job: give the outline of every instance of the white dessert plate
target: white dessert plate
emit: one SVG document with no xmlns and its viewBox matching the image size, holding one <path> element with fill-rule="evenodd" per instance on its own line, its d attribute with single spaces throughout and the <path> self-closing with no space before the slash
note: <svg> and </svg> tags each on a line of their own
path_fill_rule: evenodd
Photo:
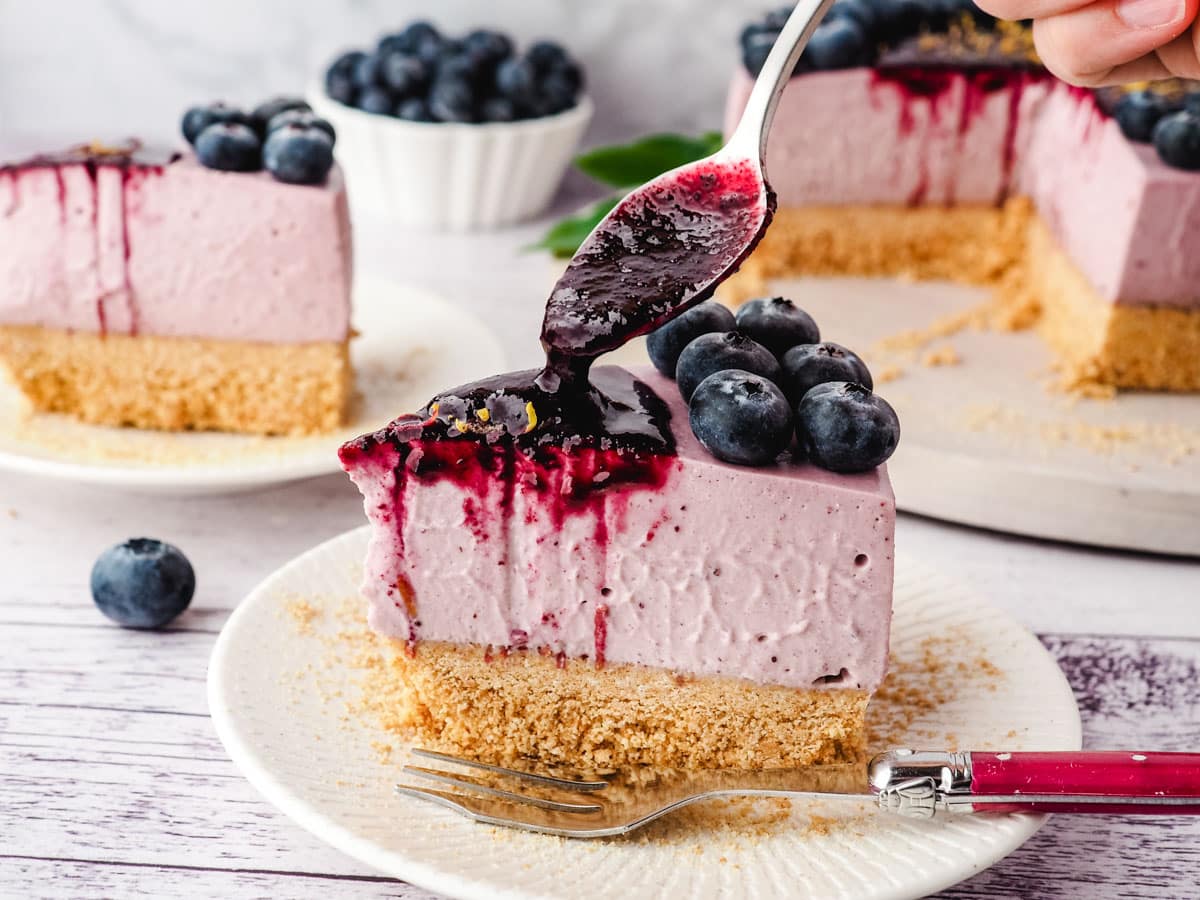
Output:
<svg viewBox="0 0 1200 900">
<path fill-rule="evenodd" d="M 444 299 L 423 290 L 377 278 L 359 276 L 355 283 L 353 324 L 359 335 L 350 343 L 356 382 L 349 423 L 332 434 L 304 437 L 271 437 L 210 433 L 170 433 L 92 426 L 58 414 L 32 414 L 19 391 L 0 376 L 0 469 L 148 492 L 181 495 L 247 490 L 339 471 L 336 448 L 347 439 L 380 427 L 400 413 L 420 409 L 437 391 L 504 370 L 504 354 L 498 342 L 478 319 Z"/>
<path fill-rule="evenodd" d="M 988 292 L 960 285 L 867 279 L 807 278 L 774 281 L 772 291 L 792 298 L 816 318 L 824 338 L 848 347 L 866 358 L 876 378 L 876 390 L 894 405 L 902 422 L 901 445 L 888 465 L 900 509 L 964 524 L 1048 539 L 1167 554 L 1200 555 L 1200 395 L 1128 392 L 1111 399 L 1081 399 L 1050 390 L 1052 356 L 1034 332 L 1008 333 L 968 330 L 935 340 L 912 353 L 877 349 L 878 342 L 982 304 Z M 642 342 L 621 350 L 618 361 L 626 365 L 647 360 Z M 889 367 L 895 377 L 879 384 Z"/>
<path fill-rule="evenodd" d="M 809 804 L 754 804 L 669 817 L 626 839 L 573 841 L 475 824 L 443 808 L 391 794 L 406 756 L 401 742 L 360 709 L 365 659 L 372 655 L 356 595 L 368 533 L 363 527 L 318 546 L 278 570 L 241 602 L 218 639 L 209 668 L 209 704 L 215 727 L 235 763 L 265 797 L 308 831 L 369 866 L 429 890 L 461 898 L 542 898 L 733 897 L 909 898 L 939 890 L 979 872 L 1022 844 L 1044 823 L 1041 816 L 968 817 L 918 821 L 891 816 L 856 801 Z M 1081 742 L 1080 718 L 1071 690 L 1047 650 L 1018 623 L 901 554 L 897 562 L 892 676 L 872 705 L 872 745 L 997 749 L 1078 749 Z"/>
</svg>

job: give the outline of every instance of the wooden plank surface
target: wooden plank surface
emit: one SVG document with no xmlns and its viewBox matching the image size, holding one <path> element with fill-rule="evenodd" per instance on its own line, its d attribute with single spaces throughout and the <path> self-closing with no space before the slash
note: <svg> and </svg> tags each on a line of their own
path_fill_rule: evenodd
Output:
<svg viewBox="0 0 1200 900">
<path fill-rule="evenodd" d="M 208 655 L 224 620 L 253 586 L 289 558 L 363 521 L 358 497 L 342 477 L 330 477 L 242 496 L 181 498 L 136 496 L 0 474 L 0 898 L 53 897 L 429 897 L 423 892 L 381 877 L 300 830 L 258 797 L 227 759 L 206 715 L 205 684 Z M 969 584 L 1035 630 L 1059 658 L 1082 702 L 1088 746 L 1196 749 L 1200 744 L 1200 562 L 1111 553 L 1005 537 L 902 516 L 896 544 Z M 949 897 L 1200 897 L 1200 821 L 1061 818 L 1007 860 L 944 894 Z M 193 608 L 165 633 L 125 632 L 107 623 L 91 605 L 86 583 L 92 561 L 104 546 L 143 533 L 178 543 L 195 563 L 199 585 Z"/>
</svg>

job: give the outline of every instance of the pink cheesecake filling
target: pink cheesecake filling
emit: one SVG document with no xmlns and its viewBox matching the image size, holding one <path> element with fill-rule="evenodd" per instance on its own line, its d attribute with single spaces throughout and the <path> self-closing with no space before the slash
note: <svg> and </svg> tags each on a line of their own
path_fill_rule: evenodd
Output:
<svg viewBox="0 0 1200 900">
<path fill-rule="evenodd" d="M 1200 224 L 1200 176 L 1164 165 L 1151 147 L 1130 143 L 1097 105 L 1093 95 L 1037 73 L 1004 70 L 860 69 L 808 73 L 792 80 L 783 94 L 768 150 L 768 176 L 782 206 L 995 204 L 1014 194 L 1030 196 L 1066 252 L 1102 297 L 1122 304 L 1189 306 L 1200 304 L 1200 259 L 1187 252 L 1187 240 Z M 745 106 L 753 80 L 739 67 L 727 96 L 726 129 L 731 129 Z"/>
<path fill-rule="evenodd" d="M 266 173 L 229 173 L 203 168 L 189 155 L 163 166 L 85 164 L 35 165 L 0 169 L 0 322 L 75 331 L 293 343 L 344 340 L 348 336 L 352 263 L 349 217 L 342 175 L 335 167 L 323 187 L 300 187 L 280 183 Z"/>
<path fill-rule="evenodd" d="M 500 451 L 466 439 L 407 445 L 407 459 L 384 435 L 343 449 L 343 464 L 361 490 L 372 530 L 364 583 L 373 628 L 397 640 L 475 644 L 611 663 L 639 664 L 698 676 L 726 676 L 795 687 L 836 686 L 874 690 L 885 675 L 891 610 L 895 503 L 885 468 L 849 477 L 790 462 L 753 470 L 720 463 L 693 436 L 676 386 L 649 369 L 634 373 L 669 406 L 676 454 L 632 458 L 611 450 L 578 449 L 535 460 L 508 445 Z"/>
</svg>

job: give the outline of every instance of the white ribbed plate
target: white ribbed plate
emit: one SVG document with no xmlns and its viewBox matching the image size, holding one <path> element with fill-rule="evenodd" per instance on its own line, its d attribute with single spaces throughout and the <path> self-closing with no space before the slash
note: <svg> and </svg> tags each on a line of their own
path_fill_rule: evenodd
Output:
<svg viewBox="0 0 1200 900">
<path fill-rule="evenodd" d="M 230 755 L 255 787 L 304 828 L 372 867 L 433 891 L 464 898 L 536 898 L 737 897 L 908 898 L 931 893 L 977 873 L 1025 842 L 1044 822 L 1038 815 L 907 821 L 853 802 L 794 808 L 779 821 L 764 812 L 759 824 L 666 820 L 629 839 L 574 841 L 477 825 L 447 810 L 390 793 L 406 754 L 398 752 L 385 764 L 373 742 L 395 745 L 395 739 L 346 709 L 359 688 L 355 671 L 339 661 L 354 654 L 335 637 L 347 625 L 335 614 L 356 591 L 367 538 L 365 527 L 322 544 L 283 567 L 252 592 L 233 614 L 216 644 L 209 670 L 209 701 L 214 724 Z M 890 745 L 992 749 L 1077 749 L 1081 740 L 1079 714 L 1071 690 L 1050 655 L 1032 635 L 1010 618 L 901 554 L 897 560 L 893 663 L 908 689 L 927 687 L 922 696 L 945 695 L 940 705 L 877 697 L 873 716 L 890 722 Z M 304 597 L 315 614 L 300 628 L 287 610 Z"/>
<path fill-rule="evenodd" d="M 60 414 L 30 414 L 24 396 L 0 374 L 0 469 L 140 491 L 173 495 L 217 493 L 245 490 L 338 472 L 337 446 L 354 436 L 377 429 L 402 412 L 418 410 L 438 391 L 504 370 L 504 354 L 497 340 L 477 318 L 432 293 L 377 278 L 357 277 L 353 297 L 353 324 L 357 334 L 351 343 L 356 399 L 352 402 L 350 422 L 331 434 L 302 437 L 271 437 L 207 432 L 160 432 L 90 425 Z"/>
</svg>

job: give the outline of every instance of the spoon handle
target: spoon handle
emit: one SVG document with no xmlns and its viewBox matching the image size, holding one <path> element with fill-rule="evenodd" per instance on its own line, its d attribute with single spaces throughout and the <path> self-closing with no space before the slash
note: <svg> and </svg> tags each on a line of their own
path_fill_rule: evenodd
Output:
<svg viewBox="0 0 1200 900">
<path fill-rule="evenodd" d="M 782 29 L 758 76 L 739 123 L 727 147 L 739 149 L 747 156 L 756 157 L 764 171 L 767 139 L 779 100 L 805 47 L 833 0 L 800 0 Z"/>
</svg>

